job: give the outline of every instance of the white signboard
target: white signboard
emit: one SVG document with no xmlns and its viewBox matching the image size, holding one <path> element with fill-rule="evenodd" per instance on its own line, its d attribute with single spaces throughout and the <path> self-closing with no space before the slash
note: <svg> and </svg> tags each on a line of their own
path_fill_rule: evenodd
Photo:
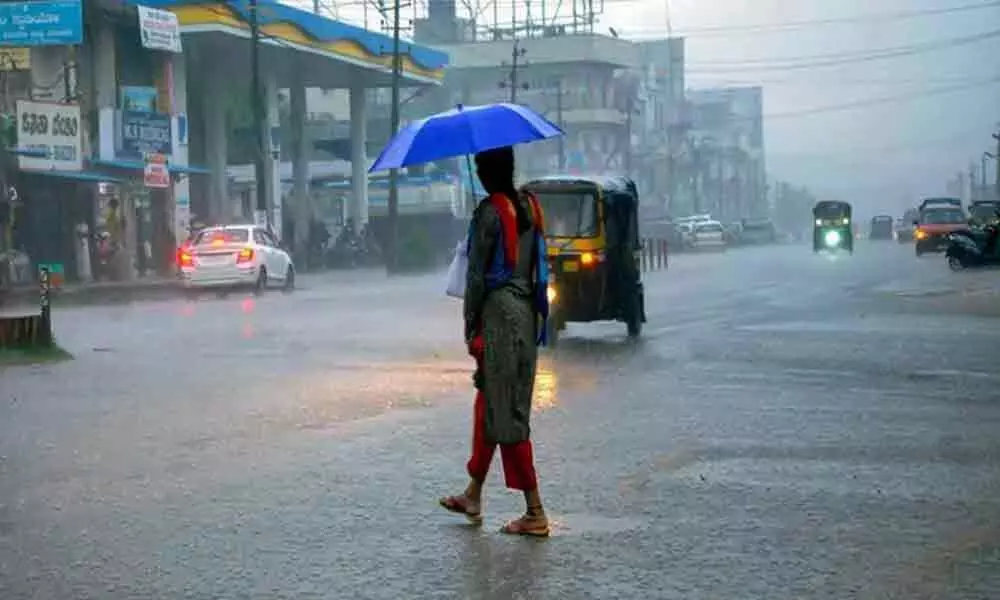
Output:
<svg viewBox="0 0 1000 600">
<path fill-rule="evenodd" d="M 43 170 L 76 171 L 82 170 L 81 121 L 81 113 L 78 105 L 18 100 L 16 106 L 19 151 L 35 151 L 39 156 L 19 156 L 19 168 L 26 170 Z"/>
<path fill-rule="evenodd" d="M 177 15 L 169 11 L 151 8 L 137 5 L 142 46 L 147 49 L 178 53 L 182 53 L 181 37 Z"/>
<path fill-rule="evenodd" d="M 165 189 L 170 187 L 171 181 L 166 159 L 163 155 L 151 155 L 147 157 L 144 167 L 144 184 L 146 188 L 161 189 Z"/>
</svg>

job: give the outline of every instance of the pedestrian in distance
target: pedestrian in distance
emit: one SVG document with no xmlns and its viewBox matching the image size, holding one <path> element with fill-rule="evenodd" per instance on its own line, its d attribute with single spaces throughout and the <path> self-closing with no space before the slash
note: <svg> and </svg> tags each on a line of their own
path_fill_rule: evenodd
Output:
<svg viewBox="0 0 1000 600">
<path fill-rule="evenodd" d="M 549 536 L 549 522 L 542 505 L 530 437 L 530 417 L 537 358 L 537 346 L 544 343 L 544 320 L 548 312 L 545 263 L 544 222 L 540 206 L 534 197 L 519 194 L 514 184 L 514 153 L 511 147 L 505 147 L 475 154 L 477 174 L 488 195 L 475 210 L 470 228 L 464 309 L 465 341 L 477 367 L 474 375 L 475 395 L 472 454 L 466 466 L 470 481 L 462 494 L 440 499 L 440 505 L 451 512 L 462 514 L 473 524 L 482 524 L 483 488 L 496 447 L 500 447 L 506 486 L 523 493 L 527 510 L 521 517 L 507 522 L 502 529 L 504 533 L 542 537 Z"/>
</svg>

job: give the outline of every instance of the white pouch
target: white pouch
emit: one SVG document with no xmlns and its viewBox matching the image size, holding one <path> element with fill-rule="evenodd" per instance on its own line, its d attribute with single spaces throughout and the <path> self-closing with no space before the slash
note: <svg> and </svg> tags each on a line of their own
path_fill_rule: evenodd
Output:
<svg viewBox="0 0 1000 600">
<path fill-rule="evenodd" d="M 463 240 L 458 243 L 455 249 L 453 258 L 448 269 L 446 291 L 446 295 L 452 297 L 461 299 L 464 298 L 466 287 L 466 281 L 468 269 L 468 259 L 467 252 L 468 244 L 467 240 Z"/>
</svg>

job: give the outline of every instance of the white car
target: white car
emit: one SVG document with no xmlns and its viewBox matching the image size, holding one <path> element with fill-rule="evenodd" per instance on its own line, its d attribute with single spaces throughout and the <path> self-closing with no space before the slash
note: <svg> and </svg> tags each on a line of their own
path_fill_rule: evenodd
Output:
<svg viewBox="0 0 1000 600">
<path fill-rule="evenodd" d="M 295 281 L 295 267 L 289 255 L 267 229 L 251 225 L 233 225 L 207 228 L 198 233 L 192 241 L 178 250 L 178 264 L 184 288 L 221 288 L 248 285 L 260 292 L 269 287 L 281 287 L 287 290 L 293 289 Z"/>
<path fill-rule="evenodd" d="M 693 249 L 714 249 L 721 250 L 725 249 L 727 245 L 725 237 L 725 231 L 722 225 L 717 221 L 704 221 L 693 224 L 691 236 L 691 244 Z"/>
</svg>

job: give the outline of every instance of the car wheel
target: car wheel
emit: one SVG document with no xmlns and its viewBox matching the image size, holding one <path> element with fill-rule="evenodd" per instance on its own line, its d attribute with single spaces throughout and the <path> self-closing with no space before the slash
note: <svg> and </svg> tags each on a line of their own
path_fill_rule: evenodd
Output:
<svg viewBox="0 0 1000 600">
<path fill-rule="evenodd" d="M 287 269 L 284 281 L 283 290 L 284 292 L 288 293 L 292 292 L 295 288 L 295 269 L 290 265 Z"/>
<path fill-rule="evenodd" d="M 259 274 L 255 283 L 254 289 L 254 293 L 258 295 L 263 294 L 267 287 L 268 282 L 268 278 L 267 273 L 265 268 L 261 267 Z"/>
</svg>

